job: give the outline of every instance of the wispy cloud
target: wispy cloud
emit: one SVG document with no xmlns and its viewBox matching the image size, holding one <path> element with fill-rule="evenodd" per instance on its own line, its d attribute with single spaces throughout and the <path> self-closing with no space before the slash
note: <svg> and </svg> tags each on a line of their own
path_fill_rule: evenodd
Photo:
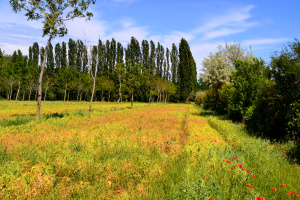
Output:
<svg viewBox="0 0 300 200">
<path fill-rule="evenodd" d="M 240 33 L 245 31 L 249 28 L 254 26 L 258 24 L 260 22 L 248 22 L 251 17 L 250 11 L 254 8 L 253 4 L 248 6 L 242 7 L 229 9 L 225 14 L 217 16 L 209 20 L 201 26 L 193 30 L 192 33 L 193 34 L 197 35 L 202 34 L 204 35 L 202 39 L 204 40 L 211 39 L 224 36 Z"/>
<path fill-rule="evenodd" d="M 245 45 L 264 45 L 275 44 L 282 43 L 286 42 L 290 40 L 289 38 L 265 38 L 261 39 L 247 40 L 242 43 Z"/>
</svg>

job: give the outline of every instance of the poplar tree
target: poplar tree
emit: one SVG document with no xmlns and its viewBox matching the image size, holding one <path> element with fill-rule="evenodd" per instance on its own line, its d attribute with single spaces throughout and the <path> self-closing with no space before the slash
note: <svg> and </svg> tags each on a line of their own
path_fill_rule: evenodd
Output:
<svg viewBox="0 0 300 200">
<path fill-rule="evenodd" d="M 155 44 L 151 39 L 150 44 L 150 60 L 149 62 L 150 66 L 150 70 L 152 74 L 154 74 L 155 68 L 155 48 L 156 50 L 155 45 Z"/>
<path fill-rule="evenodd" d="M 148 70 L 150 69 L 149 62 L 150 61 L 149 56 L 149 44 L 147 40 L 143 40 L 142 43 L 142 62 L 144 69 Z"/>
<path fill-rule="evenodd" d="M 179 47 L 179 66 L 178 70 L 179 78 L 179 90 L 180 100 L 183 101 L 187 101 L 190 96 L 191 92 L 195 90 L 196 70 L 195 62 L 192 55 L 188 42 L 183 38 L 182 37 Z"/>
<path fill-rule="evenodd" d="M 178 50 L 175 44 L 173 42 L 172 46 L 171 57 L 171 69 L 172 77 L 172 81 L 176 86 L 178 79 L 178 69 L 179 61 L 178 54 Z"/>
<path fill-rule="evenodd" d="M 40 117 L 40 112 L 42 96 L 42 85 L 43 75 L 45 67 L 48 47 L 52 39 L 57 36 L 57 35 L 61 37 L 67 34 L 67 29 L 65 23 L 65 21 L 73 19 L 77 17 L 85 17 L 89 19 L 94 15 L 88 11 L 87 13 L 87 9 L 91 3 L 95 4 L 96 0 L 83 0 L 79 1 L 75 0 L 59 0 L 55 1 L 49 0 L 10 0 L 10 3 L 13 9 L 16 13 L 22 10 L 26 11 L 25 17 L 26 16 L 28 20 L 36 20 L 43 19 L 43 37 L 49 34 L 49 37 L 46 45 L 41 67 L 41 69 L 38 86 L 38 95 L 37 112 L 36 117 L 38 121 Z"/>
<path fill-rule="evenodd" d="M 59 43 L 58 42 L 55 46 L 55 58 L 56 70 L 57 68 L 56 73 L 58 70 L 59 68 L 60 70 L 61 64 L 61 51 L 62 51 L 61 47 Z"/>
</svg>

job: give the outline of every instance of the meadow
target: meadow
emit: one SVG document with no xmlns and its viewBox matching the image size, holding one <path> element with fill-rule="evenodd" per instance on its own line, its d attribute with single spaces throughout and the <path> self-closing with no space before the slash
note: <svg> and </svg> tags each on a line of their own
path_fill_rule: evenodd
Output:
<svg viewBox="0 0 300 200">
<path fill-rule="evenodd" d="M 286 150 L 294 147 L 294 143 L 254 137 L 246 132 L 243 124 L 236 124 L 213 115 L 192 104 L 156 104 L 134 103 L 134 108 L 130 110 L 130 103 L 121 103 L 117 112 L 115 103 L 94 102 L 92 112 L 88 111 L 88 102 L 42 102 L 42 115 L 39 121 L 35 121 L 36 102 L 19 102 L 15 107 L 14 102 L 0 101 L 0 199 L 203 199 L 210 200 L 235 199 L 248 200 L 261 199 L 271 199 L 276 200 L 300 197 L 300 168 L 287 157 Z"/>
</svg>

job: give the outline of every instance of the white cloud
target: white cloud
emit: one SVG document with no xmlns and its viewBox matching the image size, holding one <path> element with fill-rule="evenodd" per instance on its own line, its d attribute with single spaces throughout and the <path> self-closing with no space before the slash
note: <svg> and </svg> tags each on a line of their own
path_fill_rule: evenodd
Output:
<svg viewBox="0 0 300 200">
<path fill-rule="evenodd" d="M 20 49 L 23 54 L 26 55 L 27 55 L 27 54 L 29 47 L 30 46 L 24 45 L 17 45 L 5 43 L 0 43 L 0 48 L 5 51 L 5 54 L 11 54 L 15 51 L 19 49 Z"/>
<path fill-rule="evenodd" d="M 206 40 L 224 36 L 240 33 L 245 31 L 249 28 L 254 26 L 258 24 L 258 22 L 248 22 L 251 16 L 250 11 L 254 8 L 253 4 L 248 6 L 237 8 L 235 8 L 228 10 L 226 14 L 220 15 L 208 20 L 203 26 L 199 27 L 192 31 L 192 34 L 198 35 L 199 34 L 204 34 L 204 36 L 201 40 Z"/>
<path fill-rule="evenodd" d="M 203 40 L 205 40 L 219 37 L 224 36 L 240 33 L 246 31 L 245 29 L 233 29 L 225 28 L 221 28 L 221 29 L 208 32 L 205 33 L 204 36 Z"/>
<path fill-rule="evenodd" d="M 282 43 L 286 42 L 290 40 L 289 38 L 265 38 L 263 39 L 257 39 L 251 40 L 247 40 L 243 42 L 243 45 L 250 45 L 254 46 L 259 45 L 266 45 L 273 44 Z"/>
</svg>

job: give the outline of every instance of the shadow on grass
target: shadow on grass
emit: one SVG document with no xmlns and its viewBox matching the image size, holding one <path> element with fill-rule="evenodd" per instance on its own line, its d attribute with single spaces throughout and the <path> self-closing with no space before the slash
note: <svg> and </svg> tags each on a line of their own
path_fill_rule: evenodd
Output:
<svg viewBox="0 0 300 200">
<path fill-rule="evenodd" d="M 17 117 L 4 118 L 1 120 L 0 121 L 0 126 L 4 127 L 4 128 L 6 127 L 22 125 L 30 122 L 36 119 L 35 118 L 34 116 L 15 116 Z"/>
<path fill-rule="evenodd" d="M 279 148 L 283 155 L 286 156 L 291 163 L 294 164 L 300 165 L 300 141 L 299 139 L 295 141 L 290 141 L 290 139 L 284 138 L 280 139 L 280 143 L 278 143 L 281 147 Z M 192 113 L 192 115 L 205 117 L 206 118 L 212 116 L 217 118 L 218 120 L 227 121 L 230 123 L 238 124 L 242 125 L 242 127 L 243 131 L 247 133 L 249 136 L 262 138 L 263 139 L 269 140 L 273 142 L 275 138 L 271 137 L 270 135 L 259 133 L 254 132 L 248 128 L 243 124 L 239 122 L 235 122 L 230 119 L 226 116 L 222 115 L 219 115 L 214 112 L 210 110 L 203 110 L 203 107 L 202 110 L 197 110 L 200 112 L 196 113 Z M 279 139 L 277 139 L 277 142 L 279 142 Z M 213 126 L 211 127 L 215 129 Z"/>
<path fill-rule="evenodd" d="M 292 163 L 296 163 L 296 164 L 300 165 L 300 145 L 299 141 L 297 142 L 295 142 L 294 146 L 291 148 L 287 150 L 286 151 L 286 155 L 290 160 Z"/>
</svg>

